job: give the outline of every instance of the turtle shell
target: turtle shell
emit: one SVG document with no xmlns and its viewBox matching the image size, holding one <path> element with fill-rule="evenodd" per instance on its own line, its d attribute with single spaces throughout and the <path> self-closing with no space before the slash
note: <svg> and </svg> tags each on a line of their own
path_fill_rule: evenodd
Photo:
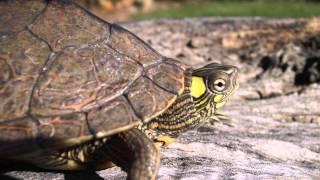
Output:
<svg viewBox="0 0 320 180">
<path fill-rule="evenodd" d="M 184 90 L 185 73 L 187 66 L 161 55 L 132 33 L 118 25 L 106 22 L 88 12 L 80 6 L 70 1 L 12 0 L 8 1 L 0 1 L 0 157 L 21 152 L 31 147 L 30 142 L 44 142 L 56 140 L 64 142 L 74 142 L 69 144 L 80 143 L 84 139 L 94 136 L 106 136 L 126 130 L 135 126 L 140 122 L 146 122 L 164 112 Z M 25 146 L 20 145 L 24 143 L 29 143 Z"/>
</svg>

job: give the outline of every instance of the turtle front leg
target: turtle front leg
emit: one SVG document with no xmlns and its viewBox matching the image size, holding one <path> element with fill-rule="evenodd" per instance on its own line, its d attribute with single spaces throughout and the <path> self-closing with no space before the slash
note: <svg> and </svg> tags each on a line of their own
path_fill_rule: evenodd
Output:
<svg viewBox="0 0 320 180">
<path fill-rule="evenodd" d="M 156 179 L 156 178 L 160 164 L 160 154 L 158 149 L 148 137 L 138 129 L 133 129 L 117 134 L 111 137 L 107 142 L 105 146 L 105 152 L 111 159 L 115 164 L 119 166 L 128 173 L 127 179 L 134 180 L 152 180 Z"/>
<path fill-rule="evenodd" d="M 88 142 L 71 148 L 54 151 L 32 154 L 19 159 L 30 163 L 42 168 L 56 170 L 93 170 L 110 168 L 115 164 L 128 173 L 127 179 L 132 180 L 155 180 L 157 175 L 160 164 L 160 155 L 159 150 L 149 138 L 144 133 L 135 128 L 130 130 L 107 137 L 99 139 L 94 139 Z"/>
</svg>

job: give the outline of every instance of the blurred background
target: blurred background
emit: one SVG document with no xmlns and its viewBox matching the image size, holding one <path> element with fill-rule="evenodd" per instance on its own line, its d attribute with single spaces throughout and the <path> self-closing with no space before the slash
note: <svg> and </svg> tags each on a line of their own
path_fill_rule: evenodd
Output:
<svg viewBox="0 0 320 180">
<path fill-rule="evenodd" d="M 86 7 L 101 17 L 110 20 L 119 21 L 123 21 L 141 19 L 173 18 L 192 17 L 217 16 L 244 16 L 248 17 L 253 16 L 257 16 L 279 18 L 292 17 L 294 18 L 320 16 L 320 0 L 81 0 L 81 2 Z"/>
</svg>

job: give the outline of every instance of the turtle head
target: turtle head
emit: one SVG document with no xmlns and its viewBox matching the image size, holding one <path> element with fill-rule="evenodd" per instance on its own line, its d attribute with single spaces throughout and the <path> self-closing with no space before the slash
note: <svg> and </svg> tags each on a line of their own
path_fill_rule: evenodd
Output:
<svg viewBox="0 0 320 180">
<path fill-rule="evenodd" d="M 211 63 L 201 68 L 193 70 L 192 79 L 191 94 L 193 97 L 196 107 L 199 108 L 206 107 L 206 110 L 211 109 L 218 109 L 224 105 L 227 100 L 233 93 L 238 87 L 238 70 L 235 66 L 227 65 L 223 65 L 215 63 Z"/>
<path fill-rule="evenodd" d="M 145 127 L 148 136 L 156 142 L 163 142 L 165 145 L 172 141 L 169 137 L 173 138 L 177 137 L 180 133 L 193 128 L 205 120 L 211 122 L 210 118 L 214 118 L 212 122 L 223 120 L 226 118 L 220 112 L 216 111 L 222 106 L 238 87 L 238 70 L 236 67 L 229 65 L 221 65 L 216 63 L 212 63 L 198 69 L 193 69 L 191 87 L 189 83 L 185 84 L 189 86 L 185 89 L 184 94 L 177 98 L 175 102 L 161 115 L 150 121 Z"/>
</svg>

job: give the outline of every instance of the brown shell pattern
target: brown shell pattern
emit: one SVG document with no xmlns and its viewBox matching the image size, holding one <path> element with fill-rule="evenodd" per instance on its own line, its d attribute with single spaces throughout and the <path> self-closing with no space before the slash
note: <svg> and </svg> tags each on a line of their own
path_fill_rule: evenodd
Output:
<svg viewBox="0 0 320 180">
<path fill-rule="evenodd" d="M 175 61 L 162 56 L 129 31 L 117 25 L 106 22 L 89 13 L 78 5 L 68 1 L 14 0 L 12 1 L 0 1 L 0 156 L 2 156 L 16 145 L 30 140 L 41 139 L 59 140 L 89 136 L 95 133 L 107 135 L 119 132 L 132 127 L 140 121 L 146 122 L 164 111 L 184 89 L 184 73 L 187 67 Z"/>
</svg>

